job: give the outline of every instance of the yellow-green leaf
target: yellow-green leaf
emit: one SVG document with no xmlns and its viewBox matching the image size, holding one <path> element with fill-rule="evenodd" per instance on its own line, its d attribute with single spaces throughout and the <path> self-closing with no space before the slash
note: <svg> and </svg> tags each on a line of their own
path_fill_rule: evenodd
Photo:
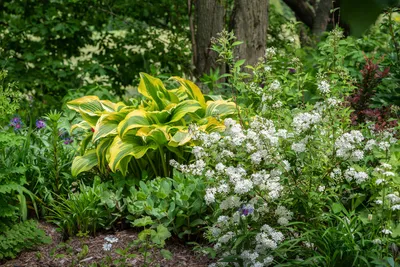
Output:
<svg viewBox="0 0 400 267">
<path fill-rule="evenodd" d="M 204 109 L 206 108 L 206 104 L 203 93 L 201 91 L 197 85 L 190 81 L 182 78 L 180 77 L 175 77 L 177 76 L 171 78 L 179 82 L 184 89 L 185 89 L 187 93 L 191 100 L 192 99 L 198 101 L 199 103 L 202 107 Z"/>
<path fill-rule="evenodd" d="M 156 149 L 159 147 L 155 143 L 151 142 L 152 143 L 145 143 L 141 137 L 132 137 L 127 140 L 123 140 L 117 135 L 114 139 L 110 147 L 109 154 L 110 152 L 109 166 L 114 173 L 119 167 L 120 162 L 126 157 L 133 156 L 138 159 L 144 156 L 149 149 Z"/>
<path fill-rule="evenodd" d="M 95 148 L 91 150 L 87 151 L 83 156 L 79 156 L 75 157 L 72 163 L 72 169 L 71 167 L 72 176 L 76 177 L 79 173 L 90 170 L 91 169 L 98 164 L 98 161 Z"/>
<path fill-rule="evenodd" d="M 132 129 L 139 128 L 151 125 L 152 123 L 148 119 L 146 111 L 142 110 L 135 110 L 126 115 L 125 119 L 121 121 L 118 125 L 118 134 L 123 138 L 124 136 L 128 131 Z"/>
<path fill-rule="evenodd" d="M 207 101 L 207 107 L 205 117 L 220 117 L 218 116 L 225 117 L 232 114 L 233 114 L 237 112 L 236 105 L 234 102 L 230 102 L 223 100 L 217 100 L 215 101 Z"/>
<path fill-rule="evenodd" d="M 194 100 L 186 100 L 180 103 L 171 110 L 171 118 L 168 123 L 172 123 L 181 120 L 186 114 L 193 113 L 200 109 L 202 109 L 202 107 L 198 101 Z"/>
</svg>

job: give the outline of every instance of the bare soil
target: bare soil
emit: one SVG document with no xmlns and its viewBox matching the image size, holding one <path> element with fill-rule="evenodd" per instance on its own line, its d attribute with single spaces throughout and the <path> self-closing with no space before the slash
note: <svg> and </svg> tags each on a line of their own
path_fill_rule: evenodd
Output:
<svg viewBox="0 0 400 267">
<path fill-rule="evenodd" d="M 16 259 L 10 260 L 0 265 L 7 267 L 35 267 L 88 266 L 118 266 L 106 262 L 107 254 L 114 260 L 121 258 L 115 251 L 118 248 L 125 249 L 129 243 L 137 238 L 137 232 L 130 230 L 125 230 L 112 233 L 101 233 L 94 237 L 87 237 L 83 238 L 75 237 L 63 242 L 61 234 L 57 232 L 55 226 L 47 223 L 40 223 L 39 227 L 43 229 L 52 239 L 52 243 L 47 245 L 43 245 L 29 251 L 22 252 Z M 160 249 L 153 249 L 151 255 L 151 261 L 147 260 L 148 266 L 160 266 L 164 267 L 172 266 L 176 267 L 181 266 L 201 267 L 206 266 L 211 263 L 210 259 L 203 255 L 194 252 L 191 247 L 184 244 L 178 240 L 167 242 L 165 249 L 169 250 L 173 255 L 171 260 L 164 259 L 160 253 Z M 128 252 L 139 256 L 133 258 L 127 259 L 124 265 L 119 266 L 144 266 L 144 260 L 139 252 L 132 250 Z M 118 238 L 118 242 L 113 244 L 111 251 L 107 252 L 103 251 L 103 245 L 106 241 L 103 239 L 107 236 L 113 236 Z M 84 245 L 88 245 L 88 253 L 82 253 L 82 249 Z"/>
</svg>

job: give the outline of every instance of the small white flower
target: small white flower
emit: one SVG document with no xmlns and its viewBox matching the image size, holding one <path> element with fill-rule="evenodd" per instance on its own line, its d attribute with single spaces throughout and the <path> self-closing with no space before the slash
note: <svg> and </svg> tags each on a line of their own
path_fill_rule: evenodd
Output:
<svg viewBox="0 0 400 267">
<path fill-rule="evenodd" d="M 393 232 L 387 229 L 383 229 L 382 232 L 383 234 L 387 235 L 391 235 L 392 233 Z"/>
<path fill-rule="evenodd" d="M 378 245 L 382 244 L 382 241 L 379 239 L 374 239 L 372 242 L 373 244 Z"/>
<path fill-rule="evenodd" d="M 110 251 L 112 247 L 112 244 L 110 243 L 104 243 L 103 246 L 103 250 L 106 251 Z"/>
<path fill-rule="evenodd" d="M 318 189 L 319 192 L 323 192 L 325 190 L 325 186 L 319 186 Z"/>
<path fill-rule="evenodd" d="M 393 205 L 391 208 L 393 211 L 398 210 L 400 210 L 400 206 L 398 203 L 397 205 Z"/>
<path fill-rule="evenodd" d="M 377 200 L 374 202 L 378 205 L 382 205 L 383 203 L 383 201 L 381 200 Z"/>
<path fill-rule="evenodd" d="M 116 237 L 112 236 L 108 236 L 104 238 L 107 242 L 111 243 L 115 243 L 119 241 L 120 240 Z"/>
<path fill-rule="evenodd" d="M 375 183 L 378 185 L 380 185 L 380 184 L 385 182 L 385 180 L 383 179 L 377 179 Z"/>
</svg>

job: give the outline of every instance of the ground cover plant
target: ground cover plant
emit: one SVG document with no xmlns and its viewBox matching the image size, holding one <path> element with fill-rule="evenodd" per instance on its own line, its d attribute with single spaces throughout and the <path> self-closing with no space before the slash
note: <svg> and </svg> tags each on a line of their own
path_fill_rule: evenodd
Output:
<svg viewBox="0 0 400 267">
<path fill-rule="evenodd" d="M 368 0 L 358 5 L 322 0 L 318 1 L 260 0 L 256 9 L 251 3 L 244 7 L 240 1 L 133 1 L 130 6 L 124 1 L 54 1 L 37 5 L 25 0 L 0 3 L 1 69 L 0 82 L 0 263 L 6 266 L 197 266 L 400 266 L 400 145 L 399 141 L 400 27 L 399 2 Z M 266 13 L 261 14 L 262 6 L 269 6 Z M 367 14 L 359 21 L 359 12 Z"/>
</svg>

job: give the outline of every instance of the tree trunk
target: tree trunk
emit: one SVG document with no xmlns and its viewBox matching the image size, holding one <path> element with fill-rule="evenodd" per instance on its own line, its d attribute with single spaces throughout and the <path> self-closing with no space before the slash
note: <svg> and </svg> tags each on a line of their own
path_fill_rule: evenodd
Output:
<svg viewBox="0 0 400 267">
<path fill-rule="evenodd" d="M 193 55 L 194 64 L 196 68 L 195 72 L 198 77 L 205 73 L 209 73 L 210 69 L 218 67 L 216 61 L 218 56 L 217 53 L 211 50 L 211 38 L 216 37 L 218 33 L 222 31 L 224 27 L 224 18 L 225 10 L 220 0 L 198 0 L 195 2 L 196 20 L 195 43 L 193 45 L 193 49 L 194 57 Z"/>
<path fill-rule="evenodd" d="M 236 47 L 235 52 L 236 59 L 245 59 L 247 65 L 253 65 L 257 63 L 259 58 L 263 56 L 265 52 L 268 23 L 268 12 L 269 0 L 235 0 L 235 4 L 233 14 L 233 29 L 238 41 L 243 41 L 244 43 Z"/>
<path fill-rule="evenodd" d="M 298 20 L 302 21 L 305 24 L 310 28 L 312 28 L 315 15 L 313 10 L 311 6 L 307 4 L 307 1 L 301 0 L 283 0 L 293 11 L 295 14 Z M 320 0 L 323 1 L 325 0 Z"/>
<path fill-rule="evenodd" d="M 332 0 L 320 0 L 316 9 L 316 15 L 313 22 L 312 29 L 313 34 L 318 37 L 326 30 L 329 21 L 330 15 L 330 11 L 332 7 Z"/>
</svg>

